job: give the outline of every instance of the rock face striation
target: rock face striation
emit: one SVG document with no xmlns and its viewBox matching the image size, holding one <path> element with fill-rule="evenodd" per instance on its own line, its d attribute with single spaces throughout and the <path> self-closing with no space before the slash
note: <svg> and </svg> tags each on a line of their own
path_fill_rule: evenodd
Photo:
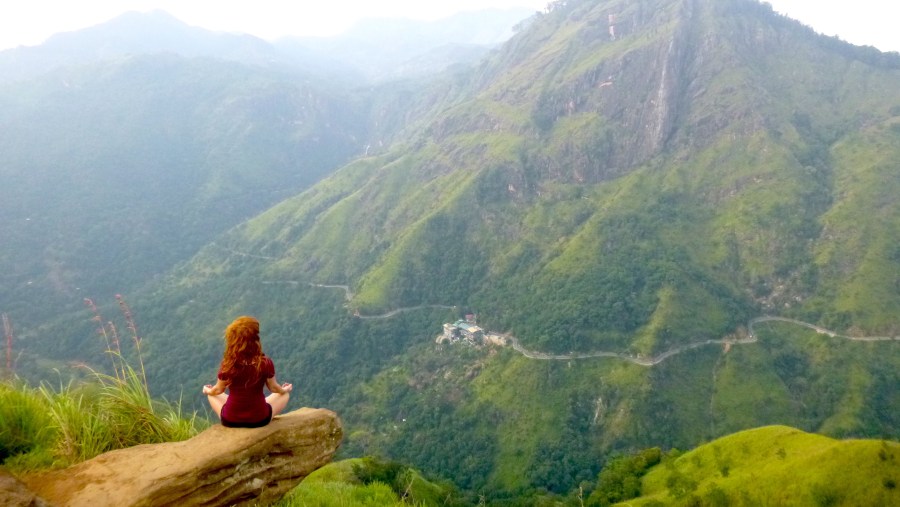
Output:
<svg viewBox="0 0 900 507">
<path fill-rule="evenodd" d="M 328 410 L 304 408 L 276 417 L 267 427 L 252 429 L 236 429 L 215 425 L 188 441 L 143 445 L 109 452 L 69 468 L 28 477 L 23 480 L 29 488 L 52 505 L 71 507 L 138 506 L 172 505 L 189 506 L 263 505 L 278 499 L 313 471 L 330 462 L 342 439 L 342 425 L 336 414 Z"/>
</svg>

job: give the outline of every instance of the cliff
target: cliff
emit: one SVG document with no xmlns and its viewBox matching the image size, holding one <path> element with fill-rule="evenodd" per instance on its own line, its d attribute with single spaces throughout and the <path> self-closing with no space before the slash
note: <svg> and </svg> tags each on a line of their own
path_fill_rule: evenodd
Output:
<svg viewBox="0 0 900 507">
<path fill-rule="evenodd" d="M 330 462 L 342 439 L 342 425 L 336 414 L 328 410 L 304 408 L 275 418 L 269 426 L 256 429 L 233 429 L 216 425 L 187 441 L 144 445 L 113 451 L 65 469 L 27 477 L 22 480 L 30 489 L 52 505 L 103 507 L 108 506 L 140 506 L 163 505 L 202 506 L 266 504 L 279 498 L 313 471 Z"/>
</svg>

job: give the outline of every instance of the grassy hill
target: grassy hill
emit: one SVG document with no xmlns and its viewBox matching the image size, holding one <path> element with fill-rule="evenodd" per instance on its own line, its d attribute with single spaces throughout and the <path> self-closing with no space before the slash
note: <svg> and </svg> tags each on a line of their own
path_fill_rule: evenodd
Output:
<svg viewBox="0 0 900 507">
<path fill-rule="evenodd" d="M 642 496 L 619 504 L 637 506 L 662 504 L 667 505 L 843 505 L 866 506 L 895 505 L 900 499 L 897 484 L 900 479 L 900 446 L 895 442 L 872 440 L 837 440 L 783 426 L 771 426 L 737 433 L 703 445 L 651 469 L 642 480 Z"/>
</svg>

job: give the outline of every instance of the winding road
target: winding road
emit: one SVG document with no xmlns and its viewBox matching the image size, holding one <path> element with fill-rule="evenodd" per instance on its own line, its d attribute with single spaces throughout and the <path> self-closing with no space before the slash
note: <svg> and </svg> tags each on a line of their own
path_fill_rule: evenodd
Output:
<svg viewBox="0 0 900 507">
<path fill-rule="evenodd" d="M 772 316 L 764 316 L 751 320 L 748 326 L 748 331 L 751 336 L 755 336 L 753 328 L 754 324 L 773 321 L 784 322 L 808 328 L 813 330 L 820 334 L 824 334 L 832 337 L 845 339 L 853 341 L 871 342 L 888 341 L 900 341 L 900 336 L 875 336 L 857 337 L 840 334 L 836 332 L 810 323 L 788 318 Z"/>
<path fill-rule="evenodd" d="M 455 306 L 441 305 L 418 305 L 420 306 L 399 308 L 380 315 L 365 315 L 355 314 L 356 317 L 362 319 L 383 319 L 392 317 L 400 313 L 428 308 L 447 309 L 452 309 L 456 308 Z"/>
<path fill-rule="evenodd" d="M 491 334 L 510 346 L 525 357 L 537 360 L 576 360 L 598 358 L 615 358 L 646 367 L 655 366 L 678 354 L 708 345 L 722 345 L 727 346 L 749 344 L 758 342 L 755 325 L 770 322 L 783 322 L 808 328 L 830 337 L 863 342 L 900 341 L 900 336 L 871 336 L 859 337 L 844 335 L 817 325 L 789 318 L 773 316 L 763 316 L 748 321 L 746 338 L 723 339 L 710 339 L 694 342 L 679 346 L 654 356 L 646 356 L 609 351 L 600 351 L 564 354 L 552 354 L 526 349 L 515 336 L 507 334 Z M 361 319 L 384 319 L 392 317 L 400 313 L 428 308 L 453 309 L 457 306 L 443 305 L 420 305 L 412 307 L 402 307 L 379 315 L 362 315 L 357 311 L 354 316 Z M 353 294 L 347 285 L 331 285 L 307 283 L 308 286 L 323 288 L 336 288 L 344 290 L 347 301 L 352 300 Z M 292 282 L 271 282 L 298 284 L 302 282 L 290 281 Z"/>
<path fill-rule="evenodd" d="M 654 366 L 677 354 L 707 345 L 737 345 L 754 343 L 759 342 L 753 327 L 757 324 L 768 322 L 784 322 L 808 328 L 831 337 L 863 342 L 900 341 L 900 336 L 889 337 L 885 336 L 874 336 L 858 337 L 843 335 L 816 325 L 794 319 L 772 316 L 763 316 L 751 320 L 748 324 L 748 337 L 739 339 L 711 339 L 689 343 L 651 357 L 604 351 L 556 355 L 533 351 L 525 348 L 521 344 L 516 338 L 510 335 L 498 335 L 503 339 L 507 340 L 514 349 L 526 357 L 539 360 L 571 360 L 610 357 L 621 359 L 642 366 Z"/>
<path fill-rule="evenodd" d="M 731 339 L 710 339 L 694 342 L 679 346 L 654 356 L 645 356 L 609 351 L 600 351 L 564 354 L 552 354 L 530 350 L 521 345 L 517 338 L 508 334 L 489 334 L 508 344 L 516 351 L 528 358 L 538 360 L 574 360 L 600 358 L 615 358 L 645 367 L 655 366 L 672 357 L 684 352 L 708 345 L 722 345 L 727 346 L 749 344 L 758 342 L 755 325 L 769 322 L 782 322 L 804 327 L 833 338 L 837 338 L 861 342 L 877 342 L 900 341 L 900 336 L 849 336 L 806 322 L 783 317 L 771 316 L 762 316 L 750 320 L 747 325 L 747 337 Z M 458 307 L 451 305 L 426 304 L 416 306 L 398 308 L 378 315 L 361 315 L 357 310 L 353 316 L 362 319 L 385 319 L 393 317 L 401 313 L 424 309 L 453 309 Z M 322 284 L 290 280 L 261 282 L 270 285 L 280 284 L 299 285 L 306 285 L 311 287 L 342 290 L 345 294 L 345 300 L 351 302 L 354 296 L 349 286 L 337 284 Z M 245 253 L 222 247 L 225 251 L 238 255 L 269 260 L 278 260 L 272 257 Z"/>
<path fill-rule="evenodd" d="M 532 359 L 543 360 L 571 360 L 607 357 L 616 358 L 642 366 L 654 366 L 677 354 L 707 345 L 743 344 L 754 343 L 758 340 L 754 336 L 745 339 L 721 340 L 708 340 L 691 343 L 669 350 L 658 355 L 649 357 L 615 352 L 602 351 L 583 353 L 577 353 L 557 355 L 533 351 L 523 347 L 515 337 L 504 335 L 513 348 L 524 356 Z"/>
</svg>

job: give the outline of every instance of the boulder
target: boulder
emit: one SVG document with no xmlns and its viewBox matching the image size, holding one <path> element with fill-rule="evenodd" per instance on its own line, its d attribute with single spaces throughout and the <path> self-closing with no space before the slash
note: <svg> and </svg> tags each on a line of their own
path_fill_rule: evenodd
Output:
<svg viewBox="0 0 900 507">
<path fill-rule="evenodd" d="M 328 410 L 303 408 L 277 417 L 267 427 L 252 429 L 226 428 L 217 424 L 187 441 L 144 445 L 109 452 L 65 469 L 35 475 L 22 479 L 29 488 L 52 505 L 71 507 L 153 506 L 162 505 L 197 506 L 264 505 L 280 498 L 313 471 L 330 462 L 342 439 L 342 425 L 336 414 Z"/>
</svg>

